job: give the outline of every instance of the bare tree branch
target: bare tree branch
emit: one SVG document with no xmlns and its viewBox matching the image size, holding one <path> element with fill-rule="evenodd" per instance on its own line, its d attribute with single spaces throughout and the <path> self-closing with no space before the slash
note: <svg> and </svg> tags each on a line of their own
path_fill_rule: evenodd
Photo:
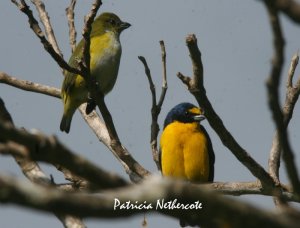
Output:
<svg viewBox="0 0 300 228">
<path fill-rule="evenodd" d="M 142 56 L 138 56 L 139 60 L 143 63 L 145 69 L 145 73 L 148 79 L 151 93 L 152 97 L 152 102 L 151 115 L 152 117 L 151 130 L 150 142 L 153 159 L 158 169 L 161 170 L 160 164 L 159 161 L 159 153 L 157 143 L 157 138 L 159 131 L 159 126 L 157 121 L 158 119 L 158 115 L 161 109 L 157 109 L 158 107 L 156 103 L 156 93 L 155 86 L 153 82 L 149 68 L 145 58 Z"/>
<path fill-rule="evenodd" d="M 13 203 L 42 210 L 60 213 L 68 213 L 83 217 L 114 218 L 119 217 L 130 216 L 147 211 L 146 205 L 151 204 L 152 208 L 147 209 L 159 212 L 177 218 L 183 218 L 188 221 L 192 222 L 196 225 L 206 225 L 215 220 L 225 222 L 233 227 L 297 227 L 300 221 L 299 216 L 292 216 L 288 212 L 285 214 L 273 212 L 269 212 L 250 205 L 246 203 L 237 201 L 231 198 L 229 199 L 196 186 L 191 185 L 187 183 L 168 179 L 155 178 L 151 178 L 140 184 L 122 188 L 96 195 L 90 195 L 79 193 L 66 193 L 55 189 L 38 186 L 29 183 L 25 183 L 14 178 L 5 176 L 0 176 L 0 201 Z M 182 210 L 176 209 L 170 210 L 167 205 L 164 209 L 156 208 L 158 200 L 172 203 L 175 199 L 178 204 L 195 204 L 195 202 L 201 202 L 202 210 L 188 210 L 188 213 Z M 118 208 L 114 208 L 116 198 L 122 203 L 128 202 L 132 204 L 142 205 L 141 210 L 134 209 L 122 210 Z M 143 201 L 147 204 L 143 207 Z"/>
<path fill-rule="evenodd" d="M 280 183 L 279 176 L 280 158 L 281 152 L 281 147 L 279 141 L 278 131 L 276 131 L 273 137 L 271 151 L 270 149 L 270 154 L 268 163 L 269 167 L 269 172 L 273 179 L 275 180 L 276 184 L 278 184 Z"/>
<path fill-rule="evenodd" d="M 77 35 L 74 22 L 74 11 L 77 0 L 70 0 L 70 5 L 65 9 L 68 21 L 69 31 L 69 39 L 72 52 L 73 53 L 76 47 L 76 35 Z"/>
<path fill-rule="evenodd" d="M 25 0 L 20 0 L 20 3 L 14 0 L 10 0 L 17 5 L 20 10 L 28 16 L 30 27 L 36 35 L 40 40 L 44 47 L 46 51 L 50 54 L 60 67 L 70 72 L 77 74 L 83 74 L 79 70 L 70 66 L 61 56 L 61 54 L 57 53 L 51 44 L 46 38 L 43 32 L 40 27 L 38 22 L 34 17 L 29 7 L 26 3 Z"/>
<path fill-rule="evenodd" d="M 18 156 L 12 155 L 21 169 L 23 173 L 28 179 L 34 183 L 37 183 L 46 186 L 53 186 L 53 184 L 52 180 L 48 177 L 46 175 L 42 170 L 38 164 L 36 162 L 29 159 L 20 157 Z M 73 227 L 84 228 L 85 226 L 81 220 L 72 216 L 69 215 L 56 213 L 57 218 L 63 223 L 65 227 Z M 5 107 L 4 103 L 0 97 L 0 122 L 5 123 L 9 123 L 7 124 L 13 125 L 13 121 L 9 113 Z M 20 149 L 22 150 L 24 147 L 15 143 L 11 142 L 8 143 L 17 146 L 19 150 Z M 0 152 L 4 145 L 0 143 Z"/>
<path fill-rule="evenodd" d="M 21 80 L 7 74 L 3 72 L 0 72 L 0 83 L 4 83 L 15 87 L 23 90 L 28 91 L 39 93 L 54 97 L 59 98 L 61 98 L 60 91 L 59 89 L 52 87 L 40 84 L 25 80 Z"/>
<path fill-rule="evenodd" d="M 282 192 L 279 192 L 275 190 L 267 189 L 262 186 L 260 181 L 257 181 L 253 182 L 217 182 L 206 184 L 196 185 L 196 186 L 207 189 L 207 190 L 214 191 L 227 195 L 237 196 L 246 195 L 255 195 L 276 196 L 280 196 L 283 200 L 288 201 L 296 202 L 300 202 L 300 197 L 294 194 L 292 188 L 288 186 L 283 186 L 282 184 Z"/>
<path fill-rule="evenodd" d="M 159 155 L 157 139 L 159 131 L 158 119 L 164 99 L 166 94 L 167 88 L 167 84 L 166 63 L 166 55 L 165 46 L 163 41 L 160 41 L 162 60 L 163 69 L 162 78 L 162 89 L 159 101 L 157 104 L 156 97 L 156 93 L 155 86 L 152 79 L 151 73 L 145 58 L 142 56 L 138 56 L 139 60 L 143 63 L 145 69 L 145 73 L 147 77 L 149 84 L 152 97 L 152 103 L 151 114 L 152 118 L 151 129 L 151 137 L 150 141 L 153 158 L 154 162 L 155 160 L 156 165 L 159 170 L 161 169 L 159 161 Z"/>
<path fill-rule="evenodd" d="M 45 29 L 46 35 L 48 39 L 50 44 L 52 44 L 53 47 L 56 53 L 60 54 L 61 57 L 63 57 L 62 54 L 61 50 L 60 50 L 56 40 L 52 26 L 50 22 L 50 19 L 46 10 L 45 11 L 45 6 L 43 2 L 40 0 L 31 0 L 31 2 L 35 5 L 37 10 L 39 14 L 39 17 Z"/>
<path fill-rule="evenodd" d="M 294 108 L 299 97 L 300 91 L 300 77 L 298 77 L 298 79 L 296 83 L 293 83 L 294 75 L 295 70 L 298 64 L 299 58 L 298 51 L 292 58 L 292 60 L 288 74 L 288 81 L 287 85 L 286 100 L 283 109 L 284 120 L 283 120 L 285 125 L 287 126 L 289 123 L 293 115 Z"/>
<path fill-rule="evenodd" d="M 267 81 L 268 97 L 268 101 L 272 114 L 273 119 L 275 123 L 277 129 L 279 142 L 283 152 L 283 159 L 286 165 L 287 172 L 290 180 L 295 192 L 300 195 L 300 185 L 297 168 L 294 162 L 294 155 L 292 150 L 288 139 L 287 126 L 284 122 L 284 116 L 279 103 L 279 89 L 280 78 L 284 61 L 284 38 L 282 33 L 281 26 L 277 10 L 272 2 L 268 1 L 264 1 L 269 15 L 270 23 L 272 28 L 273 34 L 273 39 L 274 51 L 272 63 L 272 68 L 269 77 Z"/>
<path fill-rule="evenodd" d="M 271 0 L 273 1 L 276 8 L 281 11 L 285 14 L 293 21 L 299 24 L 300 22 L 300 6 L 299 2 L 298 2 L 294 0 Z"/>
<path fill-rule="evenodd" d="M 292 116 L 293 110 L 299 95 L 300 87 L 293 87 L 293 79 L 295 70 L 298 63 L 299 57 L 297 52 L 292 58 L 292 59 L 288 73 L 287 81 L 287 85 L 286 98 L 283 110 L 284 126 L 286 129 Z M 279 177 L 279 172 L 281 153 L 281 148 L 279 138 L 278 131 L 277 129 L 273 138 L 272 145 L 270 152 L 269 160 L 268 165 L 269 163 L 269 172 L 275 181 L 278 186 L 280 182 Z M 284 202 L 282 197 L 275 197 L 274 202 L 276 206 L 287 206 L 286 202 Z"/>
<path fill-rule="evenodd" d="M 24 158 L 21 158 L 17 156 L 13 156 L 17 163 L 20 167 L 23 173 L 27 178 L 33 182 L 41 184 L 45 184 L 47 185 L 51 184 L 51 181 L 41 169 L 37 163 Z M 4 102 L 0 97 L 0 112 L 1 116 L 0 117 L 0 121 L 1 123 L 5 123 L 10 125 L 13 126 L 13 121 L 11 116 L 7 110 L 5 106 Z M 17 146 L 19 150 L 24 148 L 20 145 L 17 145 L 10 142 L 10 144 L 14 144 L 11 146 Z M 1 149 L 2 148 L 4 144 L 0 144 Z"/>
<path fill-rule="evenodd" d="M 160 110 L 164 101 L 168 86 L 167 85 L 167 78 L 166 61 L 166 54 L 165 45 L 163 40 L 161 40 L 160 43 L 162 55 L 162 66 L 163 70 L 162 77 L 162 89 L 159 101 L 157 105 L 157 106 Z M 157 115 L 159 115 L 160 112 L 159 111 Z"/>
<path fill-rule="evenodd" d="M 291 61 L 290 66 L 288 73 L 287 82 L 287 88 L 289 88 L 293 86 L 293 80 L 295 71 L 299 61 L 299 54 L 298 52 L 294 54 Z"/>
<path fill-rule="evenodd" d="M 0 140 L 7 150 L 1 150 L 1 153 L 8 152 L 17 156 L 33 160 L 34 161 L 42 161 L 65 167 L 73 173 L 89 181 L 94 185 L 104 188 L 118 187 L 126 185 L 128 183 L 114 174 L 107 172 L 94 165 L 82 157 L 73 153 L 60 143 L 57 138 L 53 136 L 47 137 L 40 133 L 36 134 L 31 134 L 17 129 L 7 124 L 0 124 L 0 131 L 1 133 Z M 11 142 L 13 142 L 22 145 L 21 149 L 9 147 Z"/>
<path fill-rule="evenodd" d="M 266 172 L 262 166 L 255 161 L 245 149 L 241 147 L 224 125 L 221 119 L 214 110 L 211 104 L 206 95 L 206 92 L 203 83 L 203 67 L 201 58 L 201 54 L 197 44 L 197 40 L 195 35 L 189 35 L 186 39 L 186 43 L 188 47 L 193 67 L 193 76 L 194 77 L 190 78 L 179 73 L 177 75 L 181 80 L 187 86 L 189 90 L 194 96 L 200 106 L 204 108 L 206 115 L 206 117 L 211 127 L 213 128 L 220 138 L 222 142 L 235 156 L 240 162 L 248 168 L 250 172 L 262 182 L 263 187 L 270 188 L 274 188 L 274 181 L 270 175 Z"/>
<path fill-rule="evenodd" d="M 283 115 L 285 127 L 287 127 L 292 117 L 293 111 L 296 103 L 298 99 L 300 90 L 300 86 L 296 87 L 293 86 L 293 82 L 294 73 L 298 63 L 299 57 L 297 52 L 292 58 L 287 78 L 287 87 L 285 103 L 283 107 Z M 275 181 L 279 183 L 279 172 L 280 162 L 281 148 L 279 142 L 278 134 L 278 130 L 277 130 L 273 138 L 271 152 L 270 150 L 269 166 L 269 170 L 270 174 L 274 179 Z"/>
</svg>

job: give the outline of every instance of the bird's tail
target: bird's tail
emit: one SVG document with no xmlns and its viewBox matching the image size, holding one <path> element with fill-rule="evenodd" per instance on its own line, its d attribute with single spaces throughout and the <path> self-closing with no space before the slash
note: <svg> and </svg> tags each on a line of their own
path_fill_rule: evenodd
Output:
<svg viewBox="0 0 300 228">
<path fill-rule="evenodd" d="M 69 133 L 72 119 L 72 115 L 66 115 L 64 112 L 60 125 L 60 130 L 62 131 L 66 131 L 64 132 Z"/>
</svg>

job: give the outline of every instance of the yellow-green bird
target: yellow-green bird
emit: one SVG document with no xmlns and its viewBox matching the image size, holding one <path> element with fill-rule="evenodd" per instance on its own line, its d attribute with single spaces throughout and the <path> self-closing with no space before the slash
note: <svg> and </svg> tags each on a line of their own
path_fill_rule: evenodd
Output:
<svg viewBox="0 0 300 228">
<path fill-rule="evenodd" d="M 101 92 L 105 95 L 111 91 L 115 84 L 117 78 L 122 50 L 120 40 L 120 36 L 121 32 L 131 26 L 129 23 L 121 21 L 119 17 L 112 13 L 106 12 L 97 17 L 93 23 L 90 38 L 90 69 L 91 75 L 95 78 Z M 60 130 L 67 133 L 70 131 L 70 127 L 73 115 L 76 110 L 80 105 L 88 100 L 88 92 L 86 83 L 83 77 L 66 71 L 64 80 L 62 85 L 61 94 L 64 106 L 63 116 L 60 125 Z M 69 63 L 72 67 L 78 67 L 78 62 L 82 57 L 82 51 L 84 43 L 83 38 L 78 44 L 70 58 Z M 85 112 L 90 113 L 95 107 L 92 101 Z"/>
</svg>

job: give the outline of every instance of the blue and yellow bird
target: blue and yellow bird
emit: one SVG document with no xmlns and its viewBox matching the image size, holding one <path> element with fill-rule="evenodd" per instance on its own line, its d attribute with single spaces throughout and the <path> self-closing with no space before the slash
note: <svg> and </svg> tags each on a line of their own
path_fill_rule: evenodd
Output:
<svg viewBox="0 0 300 228">
<path fill-rule="evenodd" d="M 203 110 L 190 103 L 180 103 L 170 110 L 164 122 L 164 127 L 160 141 L 160 162 L 162 175 L 190 181 L 191 182 L 201 183 L 206 182 L 212 182 L 214 177 L 214 168 L 215 156 L 210 138 L 204 127 L 199 123 L 205 119 Z"/>
<path fill-rule="evenodd" d="M 190 103 L 180 103 L 170 110 L 166 117 L 163 130 L 160 141 L 160 154 L 159 156 L 162 175 L 189 181 L 195 183 L 213 182 L 214 177 L 214 168 L 215 156 L 210 138 L 204 127 L 199 123 L 205 119 L 203 110 Z M 183 228 L 187 225 L 194 225 L 192 224 L 188 224 L 184 219 L 180 219 L 180 224 Z"/>
</svg>

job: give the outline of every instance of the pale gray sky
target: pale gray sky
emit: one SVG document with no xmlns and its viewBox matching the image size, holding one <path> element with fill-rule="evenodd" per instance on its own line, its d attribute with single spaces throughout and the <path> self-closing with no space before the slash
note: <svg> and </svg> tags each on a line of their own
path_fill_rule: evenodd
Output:
<svg viewBox="0 0 300 228">
<path fill-rule="evenodd" d="M 266 102 L 265 81 L 269 72 L 272 53 L 272 39 L 266 11 L 262 3 L 255 1 L 226 0 L 206 1 L 193 0 L 185 1 L 176 0 L 152 1 L 129 0 L 125 1 L 116 0 L 104 1 L 99 12 L 110 11 L 119 15 L 122 20 L 129 22 L 133 25 L 121 35 L 123 50 L 118 80 L 114 89 L 106 98 L 107 104 L 113 116 L 120 137 L 123 143 L 140 163 L 152 172 L 156 172 L 156 167 L 152 159 L 149 142 L 151 118 L 150 114 L 151 98 L 147 80 L 144 74 L 144 68 L 136 56 L 143 55 L 147 60 L 159 93 L 161 84 L 161 62 L 159 40 L 165 40 L 167 55 L 168 91 L 159 121 L 162 125 L 166 113 L 175 105 L 184 101 L 196 103 L 194 99 L 176 77 L 176 73 L 180 71 L 184 74 L 191 74 L 191 65 L 185 43 L 185 36 L 190 33 L 195 33 L 201 50 L 205 73 L 205 87 L 212 104 L 223 120 L 226 126 L 241 144 L 261 164 L 267 169 L 268 156 L 274 129 Z M 81 154 L 100 166 L 128 178 L 121 166 L 111 153 L 101 145 L 77 112 L 74 117 L 70 134 L 64 134 L 59 131 L 59 124 L 62 113 L 62 104 L 60 100 L 42 95 L 22 91 L 0 83 L 0 93 L 17 126 L 29 129 L 36 128 L 48 134 L 56 134 L 59 139 L 76 152 Z M 16 77 L 56 87 L 60 87 L 63 78 L 58 66 L 44 50 L 40 43 L 28 26 L 27 17 L 23 14 L 9 1 L 0 1 L 0 27 L 1 31 L 0 54 L 0 70 Z M 203 122 L 211 137 L 216 156 L 215 173 L 215 181 L 253 181 L 254 177 L 249 172 L 221 143 L 219 139 L 206 122 Z M 40 213 L 11 205 L 0 205 L 0 227 L 41 227 L 61 227 L 60 223 L 52 214 Z M 65 9 L 70 1 L 45 1 L 46 7 L 48 11 L 60 46 L 67 60 L 70 55 Z M 287 43 L 285 52 L 286 62 L 284 71 L 286 74 L 291 56 L 300 48 L 300 29 L 285 17 L 281 16 L 283 29 Z M 140 227 L 143 215 L 123 220 L 108 220 L 86 219 L 87 227 Z M 293 149 L 299 153 L 300 137 L 299 105 L 297 105 L 289 130 Z M 13 159 L 6 157 L 0 157 L 0 172 L 24 178 Z M 76 8 L 76 23 L 79 40 L 83 23 L 83 17 L 90 9 L 91 1 L 78 1 Z M 178 221 L 155 214 L 148 217 L 148 227 L 156 227 L 163 223 L 171 227 L 177 226 Z M 245 196 L 242 199 L 264 208 L 273 208 L 271 197 Z M 54 175 L 56 182 L 63 181 L 62 176 L 54 169 L 44 165 L 46 171 Z M 296 154 L 297 164 L 300 164 L 299 155 Z M 283 92 L 285 85 L 284 80 L 281 85 Z M 283 181 L 286 173 L 281 172 Z"/>
</svg>

